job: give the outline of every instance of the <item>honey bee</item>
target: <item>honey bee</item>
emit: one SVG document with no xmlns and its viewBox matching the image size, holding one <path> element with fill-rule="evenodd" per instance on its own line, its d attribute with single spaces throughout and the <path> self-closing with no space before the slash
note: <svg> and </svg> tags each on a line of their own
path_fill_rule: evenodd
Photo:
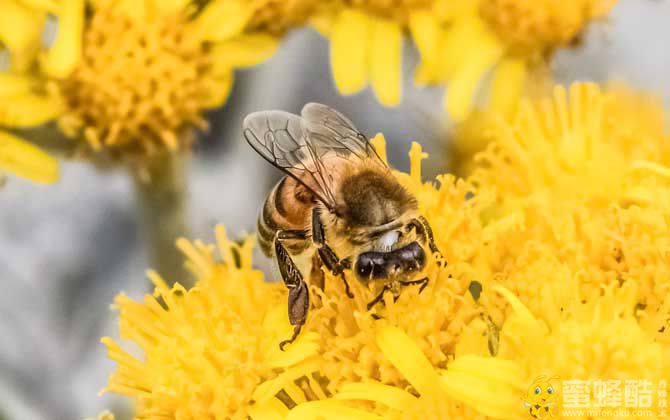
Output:
<svg viewBox="0 0 670 420">
<path fill-rule="evenodd" d="M 363 134 L 358 131 L 347 117 L 323 104 L 309 103 L 302 108 L 301 116 L 277 110 L 256 112 L 247 116 L 243 123 L 245 139 L 256 152 L 287 175 L 276 184 L 265 201 L 258 219 L 258 235 L 261 248 L 266 256 L 276 258 L 281 276 L 288 290 L 288 318 L 294 329 L 292 337 L 279 343 L 281 348 L 295 340 L 305 322 L 309 307 L 309 290 L 305 279 L 324 266 L 343 281 L 347 297 L 353 297 L 344 274 L 345 270 L 353 270 L 357 280 L 368 286 L 373 286 L 379 293 L 368 305 L 368 310 L 381 301 L 386 290 L 397 296 L 403 286 L 420 285 L 420 292 L 428 285 L 428 278 L 414 279 L 427 263 L 426 246 L 434 254 L 441 255 L 435 243 L 430 225 L 419 213 L 416 198 L 400 184 Z"/>
</svg>

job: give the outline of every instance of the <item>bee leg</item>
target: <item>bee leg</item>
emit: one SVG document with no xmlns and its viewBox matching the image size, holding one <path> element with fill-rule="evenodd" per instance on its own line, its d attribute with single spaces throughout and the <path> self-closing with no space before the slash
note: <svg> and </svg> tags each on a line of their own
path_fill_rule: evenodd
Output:
<svg viewBox="0 0 670 420">
<path fill-rule="evenodd" d="M 377 303 L 382 302 L 385 292 L 389 291 L 392 288 L 390 284 L 386 284 L 383 288 L 381 292 L 371 301 L 367 304 L 367 309 L 369 310 L 377 304 Z M 394 296 L 394 300 L 398 298 Z"/>
<path fill-rule="evenodd" d="M 425 238 L 432 253 L 438 255 L 438 265 L 442 266 L 443 264 L 446 265 L 446 261 L 444 261 L 442 254 L 437 246 L 436 246 L 432 230 L 429 223 L 423 216 L 419 216 L 419 217 L 411 221 L 409 225 L 417 229 L 417 233 Z"/>
<path fill-rule="evenodd" d="M 418 280 L 409 281 L 405 281 L 399 282 L 404 286 L 416 285 L 421 284 L 421 285 L 419 289 L 419 293 L 421 293 L 427 286 L 429 282 L 428 276 Z"/>
<path fill-rule="evenodd" d="M 344 274 L 344 270 L 350 268 L 351 264 L 347 259 L 340 260 L 333 250 L 325 243 L 325 234 L 318 208 L 314 208 L 312 214 L 312 236 L 313 242 L 317 245 L 319 255 L 325 266 L 335 275 L 341 278 L 345 287 L 345 293 L 350 299 L 354 297 Z"/>
<path fill-rule="evenodd" d="M 290 324 L 294 326 L 294 332 L 290 339 L 282 341 L 279 346 L 283 352 L 285 345 L 294 341 L 300 333 L 302 327 L 305 323 L 307 314 L 309 307 L 309 293 L 307 285 L 304 281 L 300 272 L 291 258 L 282 241 L 288 239 L 305 239 L 305 233 L 301 231 L 278 231 L 274 239 L 275 253 L 281 274 L 285 285 L 289 290 L 288 299 L 288 313 Z"/>
</svg>

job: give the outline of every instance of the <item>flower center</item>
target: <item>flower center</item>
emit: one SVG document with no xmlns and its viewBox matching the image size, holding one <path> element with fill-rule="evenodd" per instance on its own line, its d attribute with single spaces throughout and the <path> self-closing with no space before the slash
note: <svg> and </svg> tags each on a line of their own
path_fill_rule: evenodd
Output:
<svg viewBox="0 0 670 420">
<path fill-rule="evenodd" d="M 576 40 L 589 20 L 604 15 L 613 5 L 615 1 L 607 0 L 589 0 L 567 1 L 555 0 L 482 0 L 480 7 L 481 14 L 498 34 L 506 41 L 514 53 L 526 55 L 541 52 L 556 46 L 565 45 Z"/>
<path fill-rule="evenodd" d="M 188 17 L 181 13 L 168 16 L 148 17 L 139 22 L 112 7 L 103 6 L 95 10 L 84 35 L 82 60 L 72 75 L 60 85 L 68 109 L 60 121 L 65 133 L 72 136 L 83 135 L 94 150 L 106 146 L 113 155 L 148 155 L 166 146 L 172 149 L 179 147 L 180 131 L 192 124 L 204 125 L 200 112 L 205 106 L 208 85 L 211 81 L 209 59 L 204 45 L 186 36 Z"/>
</svg>

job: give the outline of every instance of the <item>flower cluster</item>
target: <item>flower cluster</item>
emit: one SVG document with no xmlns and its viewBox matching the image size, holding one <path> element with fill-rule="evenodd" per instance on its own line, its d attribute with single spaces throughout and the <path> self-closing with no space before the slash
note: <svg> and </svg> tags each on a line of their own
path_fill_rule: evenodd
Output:
<svg viewBox="0 0 670 420">
<path fill-rule="evenodd" d="M 170 290 L 156 274 L 150 274 L 157 291 L 140 304 L 121 294 L 115 302 L 121 313 L 121 337 L 136 342 L 145 354 L 135 359 L 110 338 L 103 339 L 112 358 L 120 363 L 106 390 L 132 396 L 137 403 L 137 417 L 219 418 L 315 418 L 326 413 L 333 418 L 371 419 L 388 418 L 522 418 L 529 415 L 522 403 L 526 388 L 539 376 L 567 379 L 647 379 L 653 382 L 670 377 L 670 220 L 670 174 L 663 114 L 658 106 L 644 96 L 627 91 L 603 92 L 594 84 L 575 84 L 568 90 L 557 86 L 552 96 L 537 101 L 523 100 L 514 119 L 496 118 L 489 147 L 476 157 L 472 175 L 465 180 L 442 174 L 436 184 L 421 182 L 421 160 L 427 157 L 418 144 L 412 145 L 410 174 L 395 173 L 400 182 L 415 195 L 448 265 L 440 266 L 431 258 L 425 271 L 430 283 L 423 292 L 408 286 L 396 300 L 386 293 L 383 305 L 367 308 L 373 292 L 350 278 L 354 299 L 347 298 L 341 282 L 325 270 L 325 289 L 311 288 L 313 305 L 300 338 L 282 353 L 277 345 L 291 333 L 286 313 L 286 294 L 281 285 L 263 282 L 261 274 L 250 267 L 251 240 L 235 246 L 218 227 L 219 260 L 213 255 L 213 247 L 181 240 L 177 243 L 200 282 L 189 291 L 177 285 Z M 385 141 L 380 134 L 372 142 L 384 158 Z"/>
<path fill-rule="evenodd" d="M 528 69 L 543 69 L 551 52 L 576 40 L 590 21 L 607 15 L 615 0 L 528 1 L 516 0 L 470 0 L 458 2 L 439 0 L 295 0 L 287 2 L 274 0 L 217 0 L 206 2 L 183 0 L 161 2 L 118 0 L 66 0 L 31 2 L 7 0 L 0 18 L 0 114 L 0 127 L 34 127 L 55 120 L 63 133 L 76 140 L 78 154 L 104 161 L 140 162 L 163 151 L 187 150 L 192 143 L 191 128 L 207 126 L 202 111 L 224 104 L 232 88 L 234 70 L 260 63 L 275 52 L 280 37 L 290 29 L 312 24 L 330 39 L 332 69 L 336 85 L 343 95 L 358 92 L 370 82 L 381 104 L 397 105 L 401 98 L 402 51 L 405 33 L 410 34 L 422 56 L 415 77 L 417 84 L 450 84 L 444 107 L 457 122 L 470 115 L 476 90 L 487 72 L 494 70 L 490 101 L 494 109 L 510 112 L 531 76 Z M 18 137 L 2 131 L 6 145 L 0 155 L 0 167 L 39 181 L 54 181 L 58 175 L 55 161 L 37 150 L 23 145 Z M 2 65 L 4 55 L 9 56 L 9 66 Z"/>
<path fill-rule="evenodd" d="M 211 1 L 201 9 L 188 1 L 160 2 L 141 2 L 102 0 L 94 3 L 83 34 L 81 60 L 71 75 L 58 83 L 66 108 L 59 120 L 60 128 L 70 137 L 82 136 L 88 142 L 85 151 L 96 153 L 104 150 L 111 159 L 133 159 L 154 155 L 162 150 L 188 149 L 192 137 L 185 133 L 192 127 L 206 127 L 202 111 L 225 103 L 232 87 L 234 69 L 259 64 L 275 51 L 278 41 L 276 37 L 248 27 L 258 7 L 254 2 L 228 1 Z"/>
<path fill-rule="evenodd" d="M 188 133 L 192 127 L 205 127 L 202 111 L 223 105 L 232 89 L 234 69 L 256 65 L 273 54 L 278 44 L 278 36 L 294 25 L 302 24 L 306 17 L 296 17 L 296 9 L 275 5 L 276 12 L 268 16 L 272 1 L 219 0 L 207 2 L 181 0 L 166 2 L 101 0 L 97 1 L 71 0 L 28 2 L 10 0 L 3 4 L 3 15 L 0 19 L 0 57 L 8 57 L 8 65 L 0 65 L 0 125 L 15 128 L 35 127 L 56 120 L 62 132 L 77 141 L 79 154 L 116 161 L 137 161 L 165 150 L 172 151 L 189 148 L 191 137 Z M 47 162 L 43 155 L 25 146 L 14 146 L 21 141 L 13 135 L 0 154 L 0 166 L 39 180 L 54 180 L 55 162 Z M 10 135 L 2 132 L 3 139 Z"/>
<path fill-rule="evenodd" d="M 369 80 L 380 102 L 386 105 L 396 105 L 401 99 L 401 61 L 404 32 L 409 32 L 421 55 L 421 63 L 416 71 L 415 80 L 418 85 L 435 84 L 448 85 L 448 93 L 444 99 L 444 107 L 455 121 L 461 121 L 471 113 L 476 92 L 486 75 L 493 71 L 489 97 L 490 107 L 508 113 L 526 88 L 540 83 L 546 76 L 548 60 L 555 49 L 576 43 L 589 22 L 606 16 L 616 0 L 529 1 L 525 0 L 468 0 L 455 2 L 443 0 L 339 0 L 321 10 L 314 23 L 330 39 L 333 74 L 338 88 L 344 95 L 354 93 L 365 87 Z"/>
<path fill-rule="evenodd" d="M 61 77 L 71 71 L 77 60 L 75 49 L 81 22 L 81 0 L 63 0 L 59 2 L 27 2 L 9 0 L 2 3 L 2 12 L 0 18 L 0 168 L 33 181 L 50 183 L 58 179 L 58 165 L 56 160 L 28 143 L 9 130 L 22 129 L 38 126 L 55 118 L 63 110 L 63 104 L 54 87 L 44 81 L 51 77 Z M 50 16 L 55 16 L 72 30 L 60 31 L 49 47 L 42 44 L 42 35 Z"/>
</svg>

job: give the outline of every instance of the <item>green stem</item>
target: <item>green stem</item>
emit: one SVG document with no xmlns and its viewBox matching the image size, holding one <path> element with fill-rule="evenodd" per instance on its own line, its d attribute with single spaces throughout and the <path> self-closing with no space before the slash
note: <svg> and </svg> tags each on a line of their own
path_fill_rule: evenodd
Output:
<svg viewBox="0 0 670 420">
<path fill-rule="evenodd" d="M 132 170 L 140 219 L 144 237 L 147 244 L 150 262 L 154 270 L 161 274 L 170 285 L 178 282 L 187 288 L 193 287 L 194 281 L 193 276 L 184 269 L 184 257 L 177 249 L 175 245 L 176 238 L 187 236 L 186 207 L 186 156 L 182 153 L 166 153 L 151 159 L 145 167 L 145 171 Z"/>
</svg>

